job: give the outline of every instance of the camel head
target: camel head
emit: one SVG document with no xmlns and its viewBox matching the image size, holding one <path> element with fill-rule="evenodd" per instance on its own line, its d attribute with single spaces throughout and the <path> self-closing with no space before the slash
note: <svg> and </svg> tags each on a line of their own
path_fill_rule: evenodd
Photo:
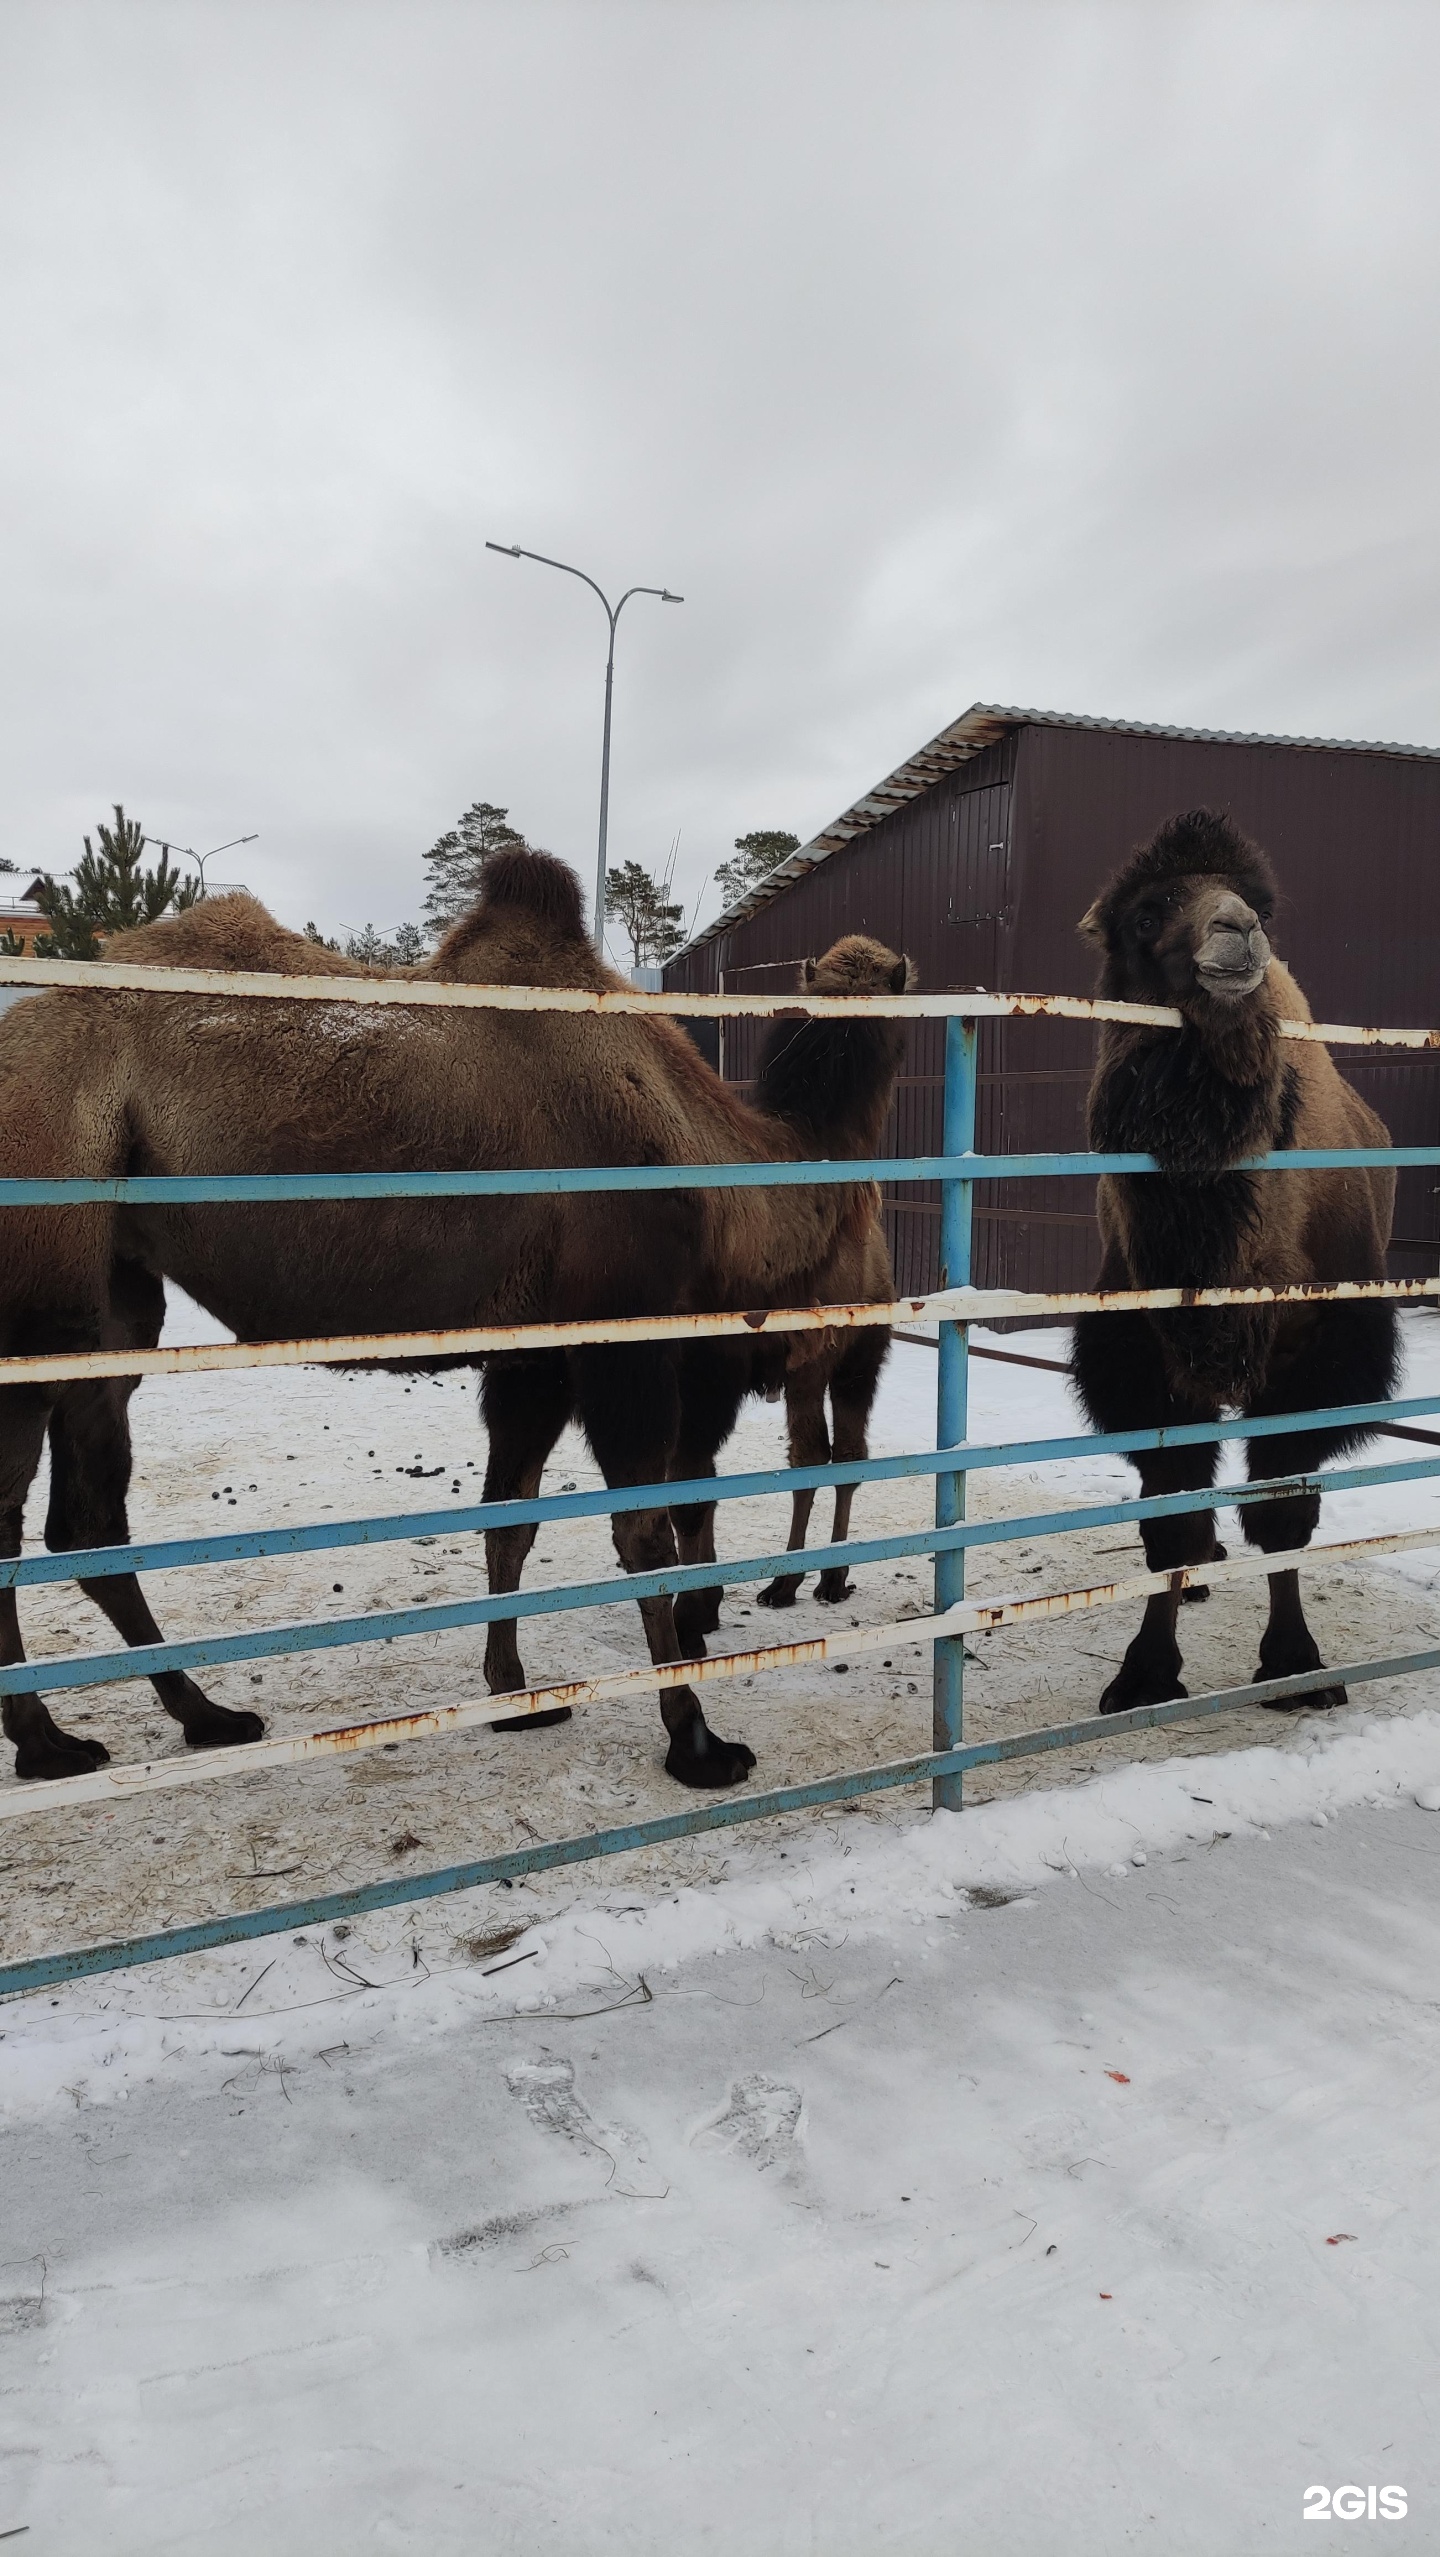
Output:
<svg viewBox="0 0 1440 2557">
<path fill-rule="evenodd" d="M 912 978 L 911 963 L 865 935 L 848 935 L 837 942 L 822 958 L 808 958 L 802 965 L 801 984 L 804 991 L 830 995 L 879 995 L 904 993 Z"/>
<path fill-rule="evenodd" d="M 762 1051 L 752 1097 L 763 1112 L 783 1118 L 818 1155 L 867 1154 L 874 1150 L 888 1112 L 905 1050 L 906 1024 L 892 1018 L 821 1018 L 796 1026 L 792 1020 L 776 1020 Z M 804 961 L 799 973 L 801 994 L 885 997 L 905 992 L 911 978 L 910 962 L 871 938 L 855 934 L 841 939 L 821 958 Z"/>
<path fill-rule="evenodd" d="M 1233 1017 L 1242 1006 L 1270 1009 L 1266 981 L 1272 955 L 1267 932 L 1279 894 L 1267 857 L 1222 813 L 1201 809 L 1170 818 L 1109 884 L 1082 919 L 1079 931 L 1105 953 L 1099 990 L 1105 997 L 1177 1006 L 1199 1027 L 1220 1026 L 1216 1014 Z"/>
</svg>

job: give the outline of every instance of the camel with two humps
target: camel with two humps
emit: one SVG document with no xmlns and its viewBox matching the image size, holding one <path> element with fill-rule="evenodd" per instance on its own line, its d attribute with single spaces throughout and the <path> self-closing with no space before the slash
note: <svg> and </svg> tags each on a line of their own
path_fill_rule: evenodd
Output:
<svg viewBox="0 0 1440 2557">
<path fill-rule="evenodd" d="M 102 990 L 46 992 L 0 1021 L 0 1094 L 17 1174 L 87 1177 L 801 1160 L 792 1130 L 728 1092 L 683 1032 L 664 1018 L 247 1000 L 227 992 Z M 830 1254 L 851 1193 L 799 1185 L 729 1191 L 173 1206 L 91 1204 L 7 1211 L 8 1252 L 0 1276 L 0 1356 L 151 1348 L 159 1339 L 168 1277 L 243 1341 L 769 1308 L 797 1301 Z M 0 1555 L 19 1553 L 25 1500 L 48 1433 L 52 1488 L 44 1538 L 55 1552 L 126 1543 L 131 1378 L 0 1386 Z M 458 983 L 621 988 L 587 943 L 579 882 L 563 862 L 525 851 L 491 861 L 480 900 L 417 976 Z M 681 1427 L 678 1360 L 662 1341 L 577 1349 L 564 1359 L 564 1386 L 611 1488 L 666 1480 Z M 353 969 L 231 896 L 112 942 L 112 958 L 146 964 L 352 975 Z M 877 1143 L 900 1061 L 898 1025 L 879 1022 L 841 1056 L 829 1153 L 867 1155 Z M 710 1731 L 693 1688 L 662 1695 L 669 1773 L 706 1789 L 742 1780 L 754 1755 Z M 105 1762 L 102 1744 L 63 1731 L 38 1694 L 6 1694 L 2 1719 L 23 1777 L 65 1777 Z M 193 1747 L 257 1739 L 260 1718 L 218 1706 L 188 1674 L 167 1671 L 151 1683 Z M 674 1565 L 675 1538 L 666 1509 L 615 1513 L 614 1545 L 626 1571 L 651 1573 Z M 130 1645 L 162 1639 L 136 1577 L 81 1583 Z M 638 1602 L 652 1660 L 681 1659 L 670 1598 Z M 24 1660 L 14 1589 L 0 1591 L 0 1666 Z"/>
<path fill-rule="evenodd" d="M 1387 1147 L 1390 1135 L 1317 1042 L 1283 1039 L 1280 1023 L 1312 1018 L 1301 990 L 1268 941 L 1279 893 L 1268 858 L 1223 815 L 1202 809 L 1169 820 L 1111 881 L 1080 926 L 1103 955 L 1097 992 L 1107 998 L 1179 1007 L 1180 1029 L 1105 1023 L 1088 1105 L 1090 1143 L 1098 1152 L 1150 1152 L 1162 1167 L 1155 1175 L 1103 1175 L 1098 1185 L 1102 1289 L 1281 1286 L 1385 1279 L 1395 1175 L 1386 1167 L 1259 1172 L 1236 1168 L 1267 1151 Z M 1383 1401 L 1393 1391 L 1398 1355 L 1393 1304 L 1365 1301 L 1083 1315 L 1074 1331 L 1073 1375 L 1094 1426 L 1113 1433 L 1217 1420 L 1228 1410 L 1253 1418 Z M 1282 1701 L 1322 1707 L 1344 1702 L 1304 1617 L 1297 1567 L 1287 1562 L 1269 1574 L 1270 1613 L 1260 1646 L 1257 1682 L 1316 1672 L 1313 1688 Z M 1183 1698 L 1175 1587 L 1149 1599 L 1142 1624 L 1100 1702 L 1106 1713 Z M 1333 1425 L 1246 1439 L 1250 1480 L 1303 1478 L 1372 1434 L 1372 1426 Z M 1320 1517 L 1320 1494 L 1300 1485 L 1238 1508 L 1244 1537 L 1261 1552 L 1278 1556 L 1307 1546 Z M 1210 1507 L 1143 1520 L 1139 1530 L 1151 1571 L 1176 1571 L 1217 1557 Z M 1215 1481 L 1217 1441 L 1135 1454 L 1143 1496 L 1205 1490 Z"/>
</svg>

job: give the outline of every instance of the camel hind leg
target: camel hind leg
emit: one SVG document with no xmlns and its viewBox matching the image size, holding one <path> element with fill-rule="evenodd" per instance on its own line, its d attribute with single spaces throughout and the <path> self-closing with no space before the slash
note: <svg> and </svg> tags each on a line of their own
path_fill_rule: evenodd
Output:
<svg viewBox="0 0 1440 2557">
<path fill-rule="evenodd" d="M 563 1354 L 532 1356 L 509 1354 L 486 1362 L 480 1398 L 488 1444 L 483 1500 L 532 1500 L 538 1493 L 545 1465 L 573 1411 L 573 1399 Z M 488 1584 L 491 1596 L 515 1591 L 538 1532 L 536 1523 L 485 1532 Z M 522 1692 L 526 1686 L 514 1618 L 493 1621 L 486 1636 L 485 1675 L 491 1694 Z M 498 1732 L 523 1731 L 568 1721 L 571 1710 L 567 1705 L 542 1714 L 513 1716 L 490 1726 Z"/>
<path fill-rule="evenodd" d="M 587 1349 L 570 1353 L 569 1365 L 580 1415 L 589 1443 L 610 1488 L 663 1481 L 671 1474 L 680 1432 L 680 1391 L 674 1362 L 661 1348 L 648 1346 Z M 716 1789 L 742 1781 L 756 1760 L 747 1745 L 722 1739 L 707 1727 L 698 1696 L 688 1685 L 661 1691 L 661 1715 L 670 1740 L 665 1767 L 678 1781 L 693 1788 Z M 611 1525 L 617 1554 L 626 1572 L 663 1572 L 678 1562 L 669 1509 L 615 1513 Z M 676 1632 L 672 1597 L 663 1595 L 638 1601 L 651 1658 L 658 1666 L 694 1656 L 683 1651 Z"/>
<path fill-rule="evenodd" d="M 1248 1417 L 1385 1400 L 1393 1390 L 1397 1359 L 1394 1313 L 1389 1303 L 1340 1303 L 1310 1313 L 1293 1346 L 1281 1336 L 1263 1390 L 1249 1404 Z M 1321 1652 L 1303 1612 L 1298 1567 L 1270 1573 L 1270 1614 L 1259 1648 L 1259 1680 L 1318 1672 L 1316 1687 L 1273 1702 L 1271 1711 L 1328 1709 L 1347 1702 L 1345 1686 L 1324 1676 Z M 1353 1447 L 1371 1433 L 1335 1427 L 1247 1440 L 1247 1467 L 1251 1480 L 1313 1474 L 1328 1459 Z M 1316 1491 L 1241 1506 L 1241 1522 L 1246 1541 L 1267 1555 L 1306 1547 L 1318 1523 L 1321 1503 Z"/>
<path fill-rule="evenodd" d="M 687 1349 L 680 1362 L 680 1424 L 673 1464 L 674 1479 L 685 1481 L 714 1476 L 717 1453 L 732 1435 L 749 1380 L 750 1358 L 746 1347 L 706 1343 Z M 675 1601 L 674 1620 L 682 1657 L 704 1658 L 704 1637 L 719 1628 L 723 1585 L 682 1592 Z M 670 1513 L 681 1563 L 716 1562 L 714 1501 L 673 1506 Z"/>
<path fill-rule="evenodd" d="M 804 1362 L 787 1376 L 785 1386 L 788 1456 L 793 1467 L 826 1465 L 831 1459 L 831 1444 L 825 1409 L 827 1362 L 821 1357 Z M 779 1574 L 758 1593 L 757 1603 L 771 1609 L 793 1606 L 804 1579 L 804 1572 Z M 816 1494 L 812 1488 L 792 1493 L 792 1516 L 787 1551 L 803 1552 Z"/>
<path fill-rule="evenodd" d="M 51 1486 L 44 1541 L 53 1553 L 129 1543 L 127 1505 L 132 1456 L 127 1406 L 139 1380 L 103 1377 L 59 1387 L 49 1418 Z M 181 1724 L 187 1746 L 205 1748 L 247 1744 L 263 1737 L 264 1722 L 256 1712 L 220 1707 L 186 1672 L 170 1671 L 154 1674 L 150 1682 L 165 1711 Z M 149 1348 L 157 1343 L 165 1315 L 162 1282 L 134 1263 L 119 1263 L 112 1276 L 110 1309 L 103 1336 L 106 1348 Z M 149 1646 L 165 1639 L 134 1573 L 79 1580 L 78 1587 L 99 1607 L 128 1646 Z"/>
<path fill-rule="evenodd" d="M 42 1453 L 49 1406 L 40 1389 L 13 1388 L 0 1392 L 0 1553 L 6 1560 L 19 1557 L 22 1543 L 24 1503 Z M 16 1748 L 16 1773 L 19 1778 L 45 1780 L 90 1772 L 108 1761 L 108 1753 L 101 1744 L 65 1732 L 53 1719 L 39 1694 L 5 1694 L 0 1710 L 4 1733 Z M 0 1665 L 13 1666 L 25 1661 L 15 1587 L 0 1587 Z"/>
</svg>

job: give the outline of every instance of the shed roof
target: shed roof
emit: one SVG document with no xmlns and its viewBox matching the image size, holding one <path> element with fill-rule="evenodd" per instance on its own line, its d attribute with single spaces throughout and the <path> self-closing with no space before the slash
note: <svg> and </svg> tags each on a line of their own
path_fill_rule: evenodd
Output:
<svg viewBox="0 0 1440 2557">
<path fill-rule="evenodd" d="M 1057 727 L 1153 738 L 1235 745 L 1257 745 L 1440 761 L 1440 748 L 1381 742 L 1220 731 L 977 703 L 843 812 L 816 837 L 787 858 L 685 945 L 686 950 L 699 946 L 761 909 L 785 888 L 896 810 L 1017 728 L 1027 726 Z"/>
</svg>

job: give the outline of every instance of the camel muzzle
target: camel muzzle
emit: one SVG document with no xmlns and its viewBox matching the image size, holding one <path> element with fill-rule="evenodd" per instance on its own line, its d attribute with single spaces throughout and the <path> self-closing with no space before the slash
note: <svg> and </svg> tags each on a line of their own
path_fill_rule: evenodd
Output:
<svg viewBox="0 0 1440 2557">
<path fill-rule="evenodd" d="M 1246 997 L 1255 991 L 1263 980 L 1272 955 L 1267 936 L 1257 920 L 1247 924 L 1217 919 L 1212 925 L 1195 960 L 1196 975 L 1207 993 L 1231 999 Z"/>
</svg>

